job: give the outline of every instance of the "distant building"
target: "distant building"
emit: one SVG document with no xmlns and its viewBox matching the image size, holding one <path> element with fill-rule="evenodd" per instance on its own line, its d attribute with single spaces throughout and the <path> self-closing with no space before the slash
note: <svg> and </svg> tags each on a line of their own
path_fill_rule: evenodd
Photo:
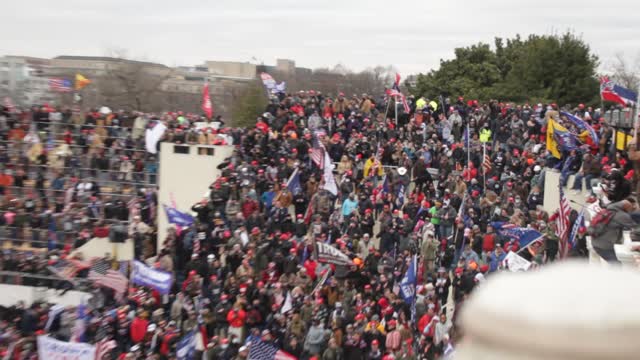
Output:
<svg viewBox="0 0 640 360">
<path fill-rule="evenodd" d="M 256 78 L 256 65 L 248 63 L 240 62 L 216 61 L 206 61 L 206 66 L 210 75 L 217 77 L 224 77 L 242 79 L 247 80 Z"/>
<path fill-rule="evenodd" d="M 417 75 L 410 75 L 406 78 L 406 82 L 410 87 L 415 88 L 417 84 Z"/>
<path fill-rule="evenodd" d="M 48 75 L 67 75 L 75 73 L 81 73 L 86 76 L 92 76 L 94 77 L 108 75 L 110 71 L 117 70 L 125 66 L 135 66 L 148 72 L 161 75 L 170 71 L 170 68 L 162 64 L 109 57 L 79 56 L 65 56 L 56 57 L 51 59 L 48 71 Z"/>
<path fill-rule="evenodd" d="M 50 65 L 50 60 L 48 59 L 20 56 L 9 56 L 0 57 L 0 96 L 11 98 L 15 104 L 24 106 L 44 102 L 54 102 L 55 96 L 49 92 L 48 78 L 42 78 L 42 75 Z"/>
<path fill-rule="evenodd" d="M 92 107 L 106 105 L 128 108 L 143 107 L 157 111 L 182 109 L 188 111 L 200 112 L 201 93 L 204 82 L 208 81 L 216 115 L 221 115 L 226 119 L 230 119 L 233 104 L 243 92 L 247 85 L 258 80 L 262 72 L 270 73 L 279 82 L 286 81 L 288 90 L 294 90 L 319 87 L 335 77 L 315 77 L 311 69 L 297 67 L 294 60 L 286 59 L 277 59 L 275 65 L 258 65 L 247 62 L 219 61 L 205 61 L 202 65 L 170 67 L 157 63 L 98 56 L 79 56 L 63 55 L 48 59 L 35 58 L 20 56 L 5 56 L 0 58 L 0 96 L 10 96 L 16 104 L 24 106 L 45 103 L 71 105 L 72 98 L 69 93 L 59 93 L 49 90 L 49 78 L 64 78 L 72 81 L 77 73 L 81 74 L 90 79 L 93 83 L 82 90 L 82 107 Z M 135 78 L 142 85 L 162 92 L 156 96 L 150 96 L 154 100 L 135 103 L 117 95 L 119 88 L 126 88 L 130 85 L 123 80 L 122 76 Z M 139 76 L 141 74 L 157 75 L 158 85 L 151 82 L 149 77 Z"/>
</svg>

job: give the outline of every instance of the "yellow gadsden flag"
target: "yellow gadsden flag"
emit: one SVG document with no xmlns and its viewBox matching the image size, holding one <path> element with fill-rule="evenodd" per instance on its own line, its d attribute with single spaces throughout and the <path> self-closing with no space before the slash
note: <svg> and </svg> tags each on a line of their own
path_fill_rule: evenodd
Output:
<svg viewBox="0 0 640 360">
<path fill-rule="evenodd" d="M 547 149 L 551 154 L 553 156 L 561 160 L 562 155 L 558 148 L 558 144 L 554 137 L 555 130 L 567 132 L 567 129 L 550 118 L 547 125 L 546 144 Z"/>
<path fill-rule="evenodd" d="M 80 90 L 91 83 L 91 80 L 90 80 L 86 78 L 82 75 L 80 74 L 76 74 L 75 81 L 75 88 L 76 90 Z"/>
</svg>

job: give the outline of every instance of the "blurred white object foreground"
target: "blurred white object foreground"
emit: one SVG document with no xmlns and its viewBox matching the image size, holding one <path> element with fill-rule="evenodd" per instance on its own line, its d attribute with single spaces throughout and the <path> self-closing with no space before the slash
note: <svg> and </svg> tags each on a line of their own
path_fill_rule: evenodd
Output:
<svg viewBox="0 0 640 360">
<path fill-rule="evenodd" d="M 476 291 L 462 309 L 461 322 L 464 340 L 456 353 L 455 360 L 575 360 L 605 359 L 609 360 L 640 359 L 640 272 L 628 268 L 595 266 L 582 262 L 567 262 L 556 265 L 550 265 L 537 272 L 504 273 L 494 276 L 482 287 Z"/>
</svg>

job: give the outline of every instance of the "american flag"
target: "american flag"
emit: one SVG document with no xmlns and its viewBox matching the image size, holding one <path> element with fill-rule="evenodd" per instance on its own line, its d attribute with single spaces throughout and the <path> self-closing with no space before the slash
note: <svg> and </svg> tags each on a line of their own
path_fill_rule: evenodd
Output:
<svg viewBox="0 0 640 360">
<path fill-rule="evenodd" d="M 394 88 L 398 89 L 399 91 L 399 86 L 401 78 L 401 75 L 398 73 L 396 73 L 395 77 Z"/>
<path fill-rule="evenodd" d="M 492 169 L 492 165 L 491 158 L 485 152 L 484 157 L 484 158 L 482 166 L 485 172 L 485 173 L 489 173 Z"/>
<path fill-rule="evenodd" d="M 325 168 L 324 167 L 324 155 L 325 149 L 319 138 L 322 133 L 315 131 L 312 136 L 312 147 L 310 155 L 311 160 L 321 169 Z"/>
<path fill-rule="evenodd" d="M 276 346 L 272 344 L 258 340 L 251 343 L 249 353 L 248 359 L 253 360 L 296 360 L 298 358 L 281 350 Z"/>
<path fill-rule="evenodd" d="M 129 211 L 129 213 L 130 221 L 135 216 L 139 215 L 140 212 L 138 207 L 139 201 L 137 196 L 132 196 L 132 197 L 127 203 L 127 207 Z"/>
<path fill-rule="evenodd" d="M 65 92 L 70 92 L 73 90 L 72 86 L 72 82 L 69 80 L 61 78 L 49 78 L 49 86 L 52 91 Z"/>
<path fill-rule="evenodd" d="M 399 73 L 396 73 L 395 80 L 393 85 L 391 89 L 387 90 L 387 95 L 395 97 L 396 101 L 399 96 L 401 100 L 404 108 L 405 113 L 409 113 L 410 112 L 410 108 L 406 100 L 406 98 L 401 92 L 399 87 L 400 83 L 401 77 Z"/>
<path fill-rule="evenodd" d="M 111 288 L 115 291 L 116 298 L 121 299 L 126 291 L 128 284 L 128 280 L 123 274 L 116 270 L 112 270 L 110 262 L 104 259 L 96 259 L 92 265 L 89 274 L 88 279 L 100 286 Z"/>
<path fill-rule="evenodd" d="M 201 246 L 200 241 L 200 239 L 196 237 L 193 242 L 193 249 L 192 254 L 197 255 L 199 255 Z"/>
<path fill-rule="evenodd" d="M 307 224 L 309 224 L 313 215 L 313 207 L 316 197 L 316 193 L 314 193 L 309 201 L 308 206 L 305 212 L 304 217 L 304 222 Z"/>
<path fill-rule="evenodd" d="M 82 270 L 88 268 L 90 265 L 81 261 L 73 260 L 68 260 L 60 259 L 54 264 L 48 267 L 49 270 L 56 275 L 70 282 L 74 283 L 73 279 L 81 269 Z"/>
<path fill-rule="evenodd" d="M 116 344 L 115 340 L 109 340 L 106 338 L 104 338 L 96 344 L 95 360 L 104 360 L 105 358 L 109 359 L 112 357 L 108 356 L 114 348 L 116 348 L 117 344 Z"/>
<path fill-rule="evenodd" d="M 559 254 L 561 259 L 567 257 L 569 250 L 568 237 L 570 229 L 569 226 L 570 222 L 569 217 L 571 211 L 571 207 L 568 200 L 565 195 L 562 186 L 559 187 L 560 195 L 560 206 L 558 210 L 558 215 L 556 219 L 556 234 L 559 239 Z"/>
</svg>

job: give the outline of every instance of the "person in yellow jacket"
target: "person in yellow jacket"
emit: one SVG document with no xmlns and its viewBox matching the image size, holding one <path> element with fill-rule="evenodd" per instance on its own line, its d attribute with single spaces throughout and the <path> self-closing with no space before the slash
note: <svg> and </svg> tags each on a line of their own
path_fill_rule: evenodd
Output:
<svg viewBox="0 0 640 360">
<path fill-rule="evenodd" d="M 371 175 L 383 176 L 384 175 L 384 171 L 383 167 L 381 163 L 378 159 L 376 159 L 374 155 L 370 155 L 372 156 L 366 161 L 363 169 L 363 173 L 365 178 L 370 176 Z"/>
<path fill-rule="evenodd" d="M 481 143 L 486 143 L 491 141 L 491 137 L 492 133 L 487 124 L 486 123 L 480 131 L 479 135 L 479 139 Z"/>
<path fill-rule="evenodd" d="M 425 96 L 421 96 L 416 102 L 416 110 L 419 111 L 426 107 L 427 103 L 424 97 Z"/>
<path fill-rule="evenodd" d="M 372 321 L 368 322 L 364 329 L 365 333 L 372 333 L 377 331 L 383 335 L 386 335 L 385 327 L 384 326 L 379 320 L 379 319 L 378 315 L 373 315 Z"/>
</svg>

